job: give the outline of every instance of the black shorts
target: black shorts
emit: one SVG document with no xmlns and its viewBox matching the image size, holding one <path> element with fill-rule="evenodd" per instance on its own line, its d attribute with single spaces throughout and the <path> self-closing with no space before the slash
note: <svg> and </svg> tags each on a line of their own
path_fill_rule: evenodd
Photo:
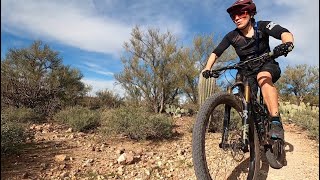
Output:
<svg viewBox="0 0 320 180">
<path fill-rule="evenodd" d="M 274 83 L 279 79 L 281 74 L 281 70 L 279 64 L 279 63 L 274 60 L 271 61 L 267 62 L 266 62 L 258 72 L 261 72 L 266 71 L 270 73 L 272 77 L 272 82 Z"/>
<path fill-rule="evenodd" d="M 251 74 L 252 75 L 247 76 L 249 83 L 255 95 L 258 90 L 257 75 L 257 74 L 261 72 L 266 71 L 270 73 L 272 78 L 272 82 L 274 83 L 279 79 L 281 74 L 281 70 L 279 64 L 279 63 L 274 60 L 273 60 L 266 62 L 263 66 L 256 70 L 253 70 L 257 72 L 258 73 L 252 74 L 249 71 L 238 72 L 238 73 L 243 75 L 247 74 Z"/>
</svg>

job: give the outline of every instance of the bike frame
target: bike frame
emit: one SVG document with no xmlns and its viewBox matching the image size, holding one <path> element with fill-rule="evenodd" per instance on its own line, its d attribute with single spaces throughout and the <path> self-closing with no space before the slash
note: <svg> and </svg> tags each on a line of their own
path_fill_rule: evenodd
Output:
<svg viewBox="0 0 320 180">
<path fill-rule="evenodd" d="M 269 131 L 268 125 L 269 127 L 269 123 L 267 120 L 268 114 L 268 110 L 265 106 L 261 90 L 260 88 L 259 102 L 256 96 L 252 91 L 247 78 L 243 77 L 244 80 L 238 80 L 231 86 L 227 88 L 228 93 L 233 93 L 233 89 L 239 88 L 239 93 L 236 95 L 241 99 L 243 108 L 241 116 L 242 118 L 242 149 L 244 152 L 248 152 L 249 136 L 249 130 L 250 126 L 249 121 L 253 121 L 255 125 L 258 136 L 260 145 L 270 144 L 272 142 L 268 140 L 267 132 Z M 221 148 L 227 148 L 226 143 L 228 140 L 228 133 L 230 121 L 230 106 L 225 105 L 225 111 L 223 125 L 223 132 L 221 144 Z"/>
</svg>

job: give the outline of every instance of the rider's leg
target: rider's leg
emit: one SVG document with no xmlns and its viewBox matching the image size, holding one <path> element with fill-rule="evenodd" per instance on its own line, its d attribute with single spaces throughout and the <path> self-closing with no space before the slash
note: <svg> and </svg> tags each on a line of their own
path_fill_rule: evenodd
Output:
<svg viewBox="0 0 320 180">
<path fill-rule="evenodd" d="M 258 83 L 262 91 L 263 96 L 266 104 L 270 113 L 271 128 L 270 131 L 271 137 L 276 138 L 284 139 L 284 133 L 281 121 L 279 112 L 278 99 L 278 95 L 277 90 L 273 83 L 272 79 L 272 75 L 267 71 L 263 71 L 259 73 L 258 72 L 257 79 Z"/>
<path fill-rule="evenodd" d="M 272 77 L 270 73 L 266 71 L 261 71 L 263 72 L 258 73 L 257 78 L 258 83 L 262 91 L 263 96 L 266 104 L 270 113 L 270 116 L 279 116 L 279 114 L 278 107 L 279 109 L 278 102 L 278 95 L 277 90 L 272 81 Z"/>
</svg>

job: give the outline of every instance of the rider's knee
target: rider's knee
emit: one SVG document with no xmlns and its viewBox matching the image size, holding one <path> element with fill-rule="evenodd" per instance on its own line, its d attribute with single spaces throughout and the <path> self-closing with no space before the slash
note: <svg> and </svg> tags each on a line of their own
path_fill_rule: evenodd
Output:
<svg viewBox="0 0 320 180">
<path fill-rule="evenodd" d="M 272 77 L 271 73 L 266 71 L 265 71 L 258 73 L 257 77 L 257 81 L 260 87 L 267 83 L 273 86 Z"/>
</svg>

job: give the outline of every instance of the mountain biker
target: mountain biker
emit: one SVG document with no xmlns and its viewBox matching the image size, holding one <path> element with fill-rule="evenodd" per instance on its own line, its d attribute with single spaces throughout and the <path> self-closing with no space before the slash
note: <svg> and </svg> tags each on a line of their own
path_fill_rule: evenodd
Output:
<svg viewBox="0 0 320 180">
<path fill-rule="evenodd" d="M 255 3 L 251 0 L 238 0 L 230 6 L 227 10 L 232 20 L 236 26 L 236 28 L 228 33 L 213 51 L 209 58 L 205 67 L 202 71 L 203 77 L 208 78 L 210 77 L 210 70 L 218 57 L 231 45 L 235 48 L 237 54 L 241 61 L 257 56 L 270 51 L 269 36 L 281 40 L 282 44 L 278 45 L 273 50 L 275 58 L 282 55 L 286 56 L 293 47 L 293 35 L 285 28 L 271 21 L 261 21 L 255 22 L 254 15 L 257 13 Z M 253 84 L 258 84 L 262 91 L 262 95 L 270 113 L 269 116 L 269 120 L 271 121 L 270 134 L 272 138 L 278 138 L 284 140 L 284 132 L 278 107 L 278 95 L 277 90 L 274 84 L 280 77 L 281 71 L 278 62 L 273 59 L 264 63 L 258 70 L 256 74 L 249 76 L 249 82 L 256 82 Z M 244 74 L 249 72 L 237 72 L 240 74 Z M 257 89 L 256 85 L 255 89 Z"/>
</svg>

